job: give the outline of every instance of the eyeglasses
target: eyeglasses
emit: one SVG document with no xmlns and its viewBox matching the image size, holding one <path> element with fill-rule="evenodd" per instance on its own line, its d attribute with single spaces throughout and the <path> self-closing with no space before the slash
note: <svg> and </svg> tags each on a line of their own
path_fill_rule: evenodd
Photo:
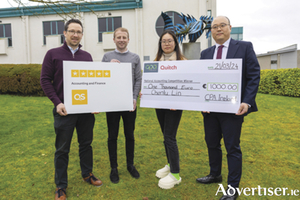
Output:
<svg viewBox="0 0 300 200">
<path fill-rule="evenodd" d="M 77 32 L 73 30 L 69 30 L 66 32 L 68 32 L 72 35 L 78 34 L 76 35 L 81 36 L 83 33 L 81 31 L 77 31 Z"/>
<path fill-rule="evenodd" d="M 166 45 L 171 43 L 175 41 L 173 40 L 163 40 L 159 42 L 163 43 L 162 44 Z"/>
<path fill-rule="evenodd" d="M 229 24 L 221 23 L 223 24 L 217 25 L 212 26 L 212 29 L 217 30 L 218 28 L 222 29 L 226 27 L 227 25 L 231 25 Z"/>
</svg>

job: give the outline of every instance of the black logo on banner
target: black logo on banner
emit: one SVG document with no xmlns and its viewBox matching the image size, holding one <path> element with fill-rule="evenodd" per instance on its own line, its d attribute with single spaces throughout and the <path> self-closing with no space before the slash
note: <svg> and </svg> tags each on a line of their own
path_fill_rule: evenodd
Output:
<svg viewBox="0 0 300 200">
<path fill-rule="evenodd" d="M 147 73 L 152 72 L 158 72 L 158 63 L 145 63 L 144 66 L 144 72 L 146 73 L 149 72 Z"/>
</svg>

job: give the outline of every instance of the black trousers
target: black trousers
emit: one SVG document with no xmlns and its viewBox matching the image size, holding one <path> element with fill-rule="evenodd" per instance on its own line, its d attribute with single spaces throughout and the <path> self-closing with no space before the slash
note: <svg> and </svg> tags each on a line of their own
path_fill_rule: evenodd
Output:
<svg viewBox="0 0 300 200">
<path fill-rule="evenodd" d="M 126 141 L 126 149 L 127 165 L 131 167 L 134 163 L 134 151 L 135 141 L 134 136 L 135 122 L 137 109 L 136 108 L 134 112 L 125 111 L 115 112 L 107 112 L 106 115 L 108 130 L 108 148 L 111 167 L 112 168 L 116 168 L 118 167 L 117 158 L 117 142 L 119 130 L 119 125 L 120 120 L 121 116 L 123 120 L 124 133 Z"/>
<path fill-rule="evenodd" d="M 229 184 L 233 187 L 238 187 L 241 178 L 242 170 L 242 154 L 240 146 L 240 139 L 242 124 L 244 120 L 244 116 L 238 116 L 233 114 L 219 113 L 211 113 L 209 114 L 204 114 L 205 139 L 208 149 L 210 169 L 210 174 L 216 176 L 221 175 L 222 161 L 222 153 L 221 146 L 220 142 L 223 136 L 225 147 L 227 152 L 228 172 L 228 186 Z"/>
<path fill-rule="evenodd" d="M 55 146 L 56 148 L 54 161 L 55 167 L 55 183 L 57 187 L 62 188 L 67 188 L 68 184 L 67 170 L 68 166 L 70 146 L 74 130 L 75 127 L 77 132 L 77 137 L 79 145 L 79 151 L 81 172 L 82 177 L 87 177 L 92 172 L 93 166 L 93 155 L 92 148 L 91 144 L 93 139 L 93 130 L 95 119 L 93 114 L 70 114 L 66 116 L 61 116 L 56 112 L 56 108 L 53 109 L 54 121 L 54 125 L 56 136 Z"/>
<path fill-rule="evenodd" d="M 170 169 L 171 173 L 178 173 L 180 172 L 179 159 L 179 154 L 176 137 L 178 128 L 182 114 L 182 110 L 178 110 L 174 111 L 169 109 L 156 109 L 156 114 L 164 137 L 164 144 L 168 163 L 170 164 Z"/>
</svg>

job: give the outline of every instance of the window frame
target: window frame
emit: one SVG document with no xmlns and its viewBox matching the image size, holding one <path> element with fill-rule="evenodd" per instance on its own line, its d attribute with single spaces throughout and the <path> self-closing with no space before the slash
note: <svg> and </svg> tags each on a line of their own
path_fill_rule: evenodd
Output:
<svg viewBox="0 0 300 200">
<path fill-rule="evenodd" d="M 104 17 L 98 18 L 98 38 L 98 42 L 103 42 L 102 32 L 103 33 L 108 32 L 114 32 L 114 30 L 120 27 L 122 27 L 122 16 L 118 16 L 114 17 Z M 106 28 L 105 26 L 105 31 L 100 31 L 100 22 L 99 22 L 101 19 L 105 19 L 105 20 L 106 25 L 105 23 Z M 120 26 L 114 27 L 116 26 L 115 21 L 117 18 L 120 19 Z M 111 19 L 111 24 L 109 24 L 109 20 Z M 112 25 L 111 26 L 111 27 L 108 26 Z M 102 26 L 101 29 L 103 28 Z M 110 31 L 109 29 L 110 27 Z"/>
<path fill-rule="evenodd" d="M 4 24 L 0 24 L 0 26 L 4 27 L 2 28 L 3 30 L 3 37 L 0 37 L 1 38 L 7 38 L 8 42 L 8 47 L 12 47 L 13 46 L 12 43 L 12 27 L 11 23 L 6 23 Z M 6 25 L 9 25 L 10 27 L 10 36 L 6 36 Z"/>
<path fill-rule="evenodd" d="M 233 39 L 241 41 L 243 40 L 243 27 L 232 27 L 230 35 Z"/>
<path fill-rule="evenodd" d="M 65 22 L 64 20 L 56 20 L 54 21 L 44 21 L 42 22 L 43 26 L 42 29 L 43 27 L 43 45 L 46 45 L 46 37 L 50 35 L 58 35 L 62 36 L 60 38 L 60 43 L 63 44 L 65 40 L 64 33 L 63 35 Z M 45 23 L 50 23 L 50 34 L 45 34 Z M 59 27 L 58 23 L 60 22 L 63 22 L 63 27 L 61 35 L 59 32 Z M 55 27 L 56 31 L 57 32 L 53 33 L 53 23 L 55 23 Z"/>
</svg>

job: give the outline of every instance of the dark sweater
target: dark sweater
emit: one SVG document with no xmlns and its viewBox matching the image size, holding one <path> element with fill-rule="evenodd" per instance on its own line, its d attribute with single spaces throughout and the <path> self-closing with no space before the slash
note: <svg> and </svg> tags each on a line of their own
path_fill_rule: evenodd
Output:
<svg viewBox="0 0 300 200">
<path fill-rule="evenodd" d="M 79 48 L 74 55 L 72 53 L 69 48 L 65 42 L 63 46 L 49 50 L 46 54 L 42 66 L 41 75 L 40 80 L 41 86 L 47 97 L 53 102 L 54 106 L 64 102 L 63 89 L 63 61 L 92 61 L 91 55 L 87 52 L 80 49 L 82 45 L 79 45 Z"/>
</svg>

